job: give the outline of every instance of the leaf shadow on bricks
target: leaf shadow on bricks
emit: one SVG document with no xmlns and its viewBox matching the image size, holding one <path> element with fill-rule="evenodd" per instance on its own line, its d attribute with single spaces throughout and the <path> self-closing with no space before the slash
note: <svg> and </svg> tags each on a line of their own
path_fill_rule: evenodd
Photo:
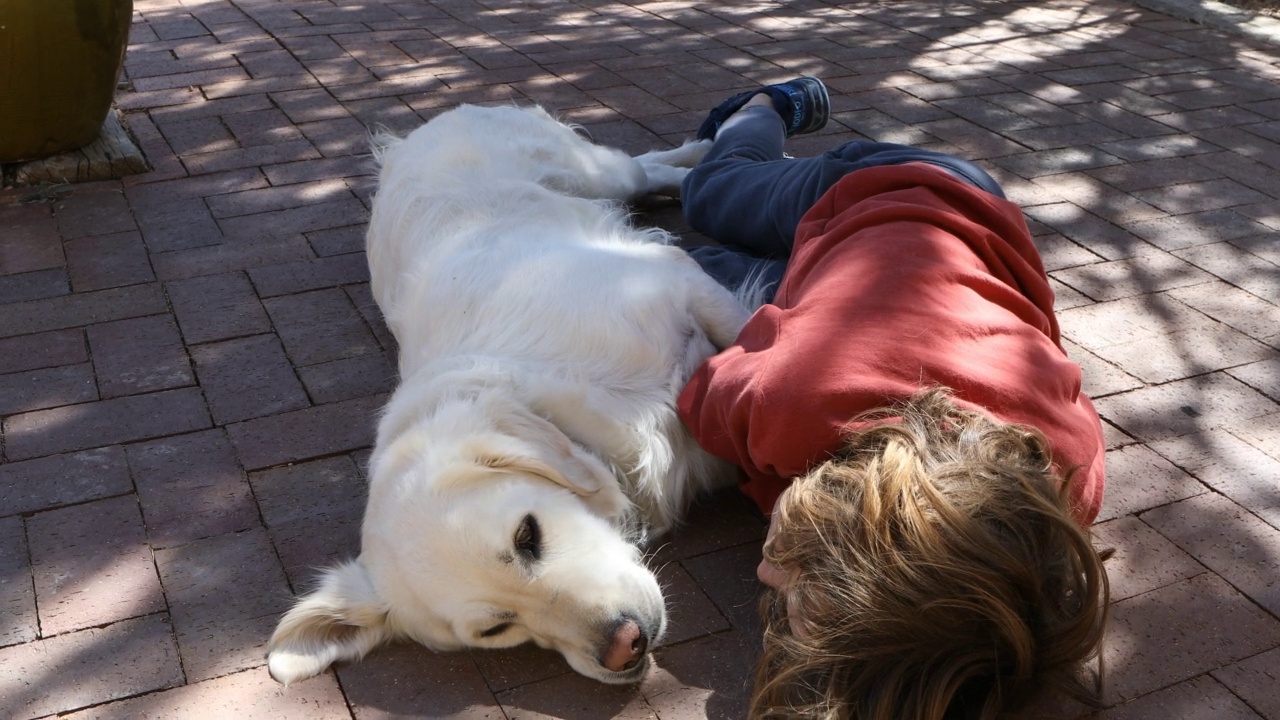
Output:
<svg viewBox="0 0 1280 720">
<path fill-rule="evenodd" d="M 1280 717 L 1262 677 L 1280 642 L 1277 384 L 1264 368 L 1276 358 L 1280 91 L 1274 51 L 1120 2 L 778 3 L 483 5 L 415 0 L 331 4 L 218 0 L 186 5 L 139 0 L 118 106 L 155 169 L 149 176 L 56 194 L 0 193 L 0 343 L 0 391 L 12 394 L 4 422 L 0 525 L 0 715 L 30 717 L 90 708 L 89 714 L 127 716 L 144 699 L 174 716 L 165 689 L 264 673 L 262 648 L 279 612 L 314 580 L 314 568 L 356 554 L 369 431 L 385 394 L 394 345 L 369 302 L 361 245 L 372 192 L 366 129 L 377 125 L 401 134 L 458 102 L 539 102 L 604 142 L 637 152 L 682 142 L 729 92 L 802 74 L 821 75 L 832 91 L 832 122 L 821 133 L 792 140 L 791 152 L 811 155 L 849 138 L 909 143 L 970 157 L 994 174 L 1025 212 L 1059 290 L 1062 328 L 1091 374 L 1109 379 L 1095 399 L 1113 431 L 1111 511 L 1099 526 L 1099 542 L 1117 547 L 1106 716 L 1188 716 L 1211 702 L 1249 716 Z M 651 555 L 672 598 L 673 628 L 649 678 L 637 688 L 608 688 L 580 678 L 545 650 L 439 654 L 399 644 L 285 691 L 270 683 L 235 707 L 292 707 L 276 714 L 742 718 L 759 638 L 754 573 L 762 522 L 721 495 Z M 173 314 L 193 370 L 181 387 L 102 400 L 29 387 L 39 372 L 101 372 L 84 328 L 110 321 Z M 702 243 L 668 203 L 639 216 Z M 247 377 L 228 361 L 251 352 L 272 359 L 272 372 Z M 1085 709 L 1061 702 L 1034 716 L 1082 717 Z M 320 687 L 347 701 L 303 710 Z"/>
</svg>

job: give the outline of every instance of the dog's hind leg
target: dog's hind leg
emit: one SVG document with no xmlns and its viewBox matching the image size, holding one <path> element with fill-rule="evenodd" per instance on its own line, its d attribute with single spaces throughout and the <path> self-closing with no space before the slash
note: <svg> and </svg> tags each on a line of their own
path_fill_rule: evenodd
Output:
<svg viewBox="0 0 1280 720">
<path fill-rule="evenodd" d="M 686 142 L 677 148 L 666 150 L 649 152 L 636 156 L 635 159 L 643 165 L 662 165 L 683 168 L 692 168 L 704 157 L 711 147 L 712 142 L 708 140 Z"/>
<path fill-rule="evenodd" d="M 733 344 L 752 313 L 736 296 L 718 283 L 708 275 L 690 259 L 693 271 L 689 280 L 689 308 L 695 319 L 717 349 L 722 350 Z"/>
</svg>

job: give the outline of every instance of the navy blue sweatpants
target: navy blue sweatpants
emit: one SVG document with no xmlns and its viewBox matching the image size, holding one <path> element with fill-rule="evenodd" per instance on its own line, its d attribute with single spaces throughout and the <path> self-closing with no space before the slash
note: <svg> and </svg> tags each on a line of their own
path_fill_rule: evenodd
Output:
<svg viewBox="0 0 1280 720">
<path fill-rule="evenodd" d="M 710 151 L 683 181 L 682 202 L 687 223 L 721 245 L 693 248 L 690 253 L 710 276 L 734 291 L 750 278 L 772 286 L 765 294 L 765 302 L 771 301 L 789 258 L 799 220 L 831 186 L 847 174 L 868 167 L 915 162 L 929 162 L 990 193 L 1005 197 L 993 177 L 972 163 L 949 155 L 891 143 L 860 141 L 849 142 L 812 158 L 784 158 L 784 125 L 774 110 L 764 106 L 747 106 L 733 115 L 719 130 Z"/>
</svg>

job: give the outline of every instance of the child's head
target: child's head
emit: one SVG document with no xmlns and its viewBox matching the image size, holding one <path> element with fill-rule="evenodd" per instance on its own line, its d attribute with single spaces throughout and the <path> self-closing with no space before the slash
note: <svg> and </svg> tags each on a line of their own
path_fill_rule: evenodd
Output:
<svg viewBox="0 0 1280 720">
<path fill-rule="evenodd" d="M 1099 652 L 1107 612 L 1108 586 L 1101 559 L 1069 512 L 1064 481 L 1052 472 L 1043 436 L 1025 427 L 994 422 L 986 416 L 957 408 L 943 389 L 919 393 L 908 405 L 861 418 L 843 453 L 792 484 L 777 505 L 762 567 L 785 579 L 764 600 L 766 628 L 753 705 L 753 716 L 893 719 L 991 717 L 1050 686 L 1087 701 L 1090 693 L 1077 677 L 1081 665 Z"/>
</svg>

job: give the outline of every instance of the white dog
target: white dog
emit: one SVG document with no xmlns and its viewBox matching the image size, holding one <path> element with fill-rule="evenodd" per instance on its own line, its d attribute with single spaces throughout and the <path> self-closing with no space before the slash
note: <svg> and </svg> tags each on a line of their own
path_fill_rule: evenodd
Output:
<svg viewBox="0 0 1280 720">
<path fill-rule="evenodd" d="M 732 470 L 699 449 L 678 419 L 674 399 L 701 360 L 733 342 L 749 311 L 710 278 L 663 231 L 632 228 L 619 202 L 653 192 L 670 193 L 706 150 L 706 142 L 632 158 L 618 150 L 594 145 L 538 108 L 462 106 L 435 118 L 403 140 L 380 139 L 382 168 L 367 243 L 374 295 L 400 346 L 400 382 L 378 426 L 359 558 L 326 571 L 319 585 L 284 616 L 270 641 L 269 670 L 284 684 L 315 675 L 335 661 L 357 659 L 385 640 L 408 637 L 436 650 L 509 647 L 528 641 L 558 650 L 579 673 L 609 683 L 637 682 L 647 668 L 646 648 L 663 634 L 667 620 L 659 586 L 636 544 L 671 528 L 696 493 L 732 476 Z"/>
</svg>

